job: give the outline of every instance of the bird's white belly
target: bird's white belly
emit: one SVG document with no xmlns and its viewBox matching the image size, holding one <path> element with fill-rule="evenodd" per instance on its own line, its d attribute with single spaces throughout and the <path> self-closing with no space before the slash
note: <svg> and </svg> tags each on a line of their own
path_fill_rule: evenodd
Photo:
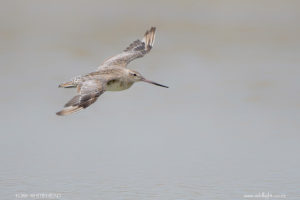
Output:
<svg viewBox="0 0 300 200">
<path fill-rule="evenodd" d="M 121 81 L 113 80 L 114 81 L 110 81 L 107 83 L 106 90 L 109 91 L 121 91 L 127 89 L 132 86 L 133 83 L 130 83 Z"/>
</svg>

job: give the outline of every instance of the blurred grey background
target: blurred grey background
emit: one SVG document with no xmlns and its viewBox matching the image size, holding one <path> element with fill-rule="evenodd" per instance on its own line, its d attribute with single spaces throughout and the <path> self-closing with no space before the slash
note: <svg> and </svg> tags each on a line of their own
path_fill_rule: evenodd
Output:
<svg viewBox="0 0 300 200">
<path fill-rule="evenodd" d="M 299 65 L 300 61 L 300 1 L 286 0 L 170 1 L 82 1 L 60 0 L 0 0 L 0 79 L 1 83 L 0 172 L 0 199 L 19 199 L 16 194 L 56 193 L 61 195 L 60 199 L 81 200 L 112 199 L 246 199 L 243 195 L 255 195 L 263 192 L 275 195 L 285 195 L 285 199 L 300 199 L 299 147 L 300 113 Z M 141 37 L 150 26 L 157 26 L 156 41 L 153 50 L 146 56 L 131 63 L 128 68 L 137 70 L 149 79 L 171 86 L 166 89 L 139 82 L 128 90 L 121 92 L 107 92 L 94 104 L 86 110 L 67 117 L 59 117 L 54 114 L 75 94 L 74 90 L 57 88 L 58 84 L 75 76 L 93 71 L 107 58 L 121 52 L 130 42 Z"/>
</svg>

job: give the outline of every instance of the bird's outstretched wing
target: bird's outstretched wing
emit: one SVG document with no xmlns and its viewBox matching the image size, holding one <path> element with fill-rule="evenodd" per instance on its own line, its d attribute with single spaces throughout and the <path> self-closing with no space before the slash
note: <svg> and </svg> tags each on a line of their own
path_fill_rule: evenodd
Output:
<svg viewBox="0 0 300 200">
<path fill-rule="evenodd" d="M 101 81 L 92 79 L 94 80 L 88 80 L 83 82 L 82 84 L 78 85 L 78 95 L 74 96 L 71 100 L 67 102 L 62 110 L 56 113 L 58 115 L 62 116 L 74 113 L 75 112 L 79 111 L 89 106 L 95 102 L 100 95 L 104 92 L 103 87 Z"/>
<path fill-rule="evenodd" d="M 155 34 L 156 28 L 151 26 L 150 30 L 147 30 L 141 42 L 141 40 L 137 40 L 133 42 L 121 53 L 112 57 L 107 60 L 101 65 L 98 68 L 98 70 L 102 69 L 106 67 L 116 66 L 125 67 L 129 64 L 128 63 L 137 58 L 143 57 L 146 54 L 150 51 L 153 45 L 155 38 Z"/>
</svg>

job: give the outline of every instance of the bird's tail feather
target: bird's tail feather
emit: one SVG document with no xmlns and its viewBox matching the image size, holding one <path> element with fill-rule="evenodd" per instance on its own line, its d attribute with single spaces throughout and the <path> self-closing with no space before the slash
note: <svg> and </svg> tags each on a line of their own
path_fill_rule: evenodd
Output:
<svg viewBox="0 0 300 200">
<path fill-rule="evenodd" d="M 75 85 L 73 81 L 69 81 L 67 82 L 62 83 L 57 87 L 68 88 L 73 88 L 77 86 L 76 83 Z"/>
</svg>

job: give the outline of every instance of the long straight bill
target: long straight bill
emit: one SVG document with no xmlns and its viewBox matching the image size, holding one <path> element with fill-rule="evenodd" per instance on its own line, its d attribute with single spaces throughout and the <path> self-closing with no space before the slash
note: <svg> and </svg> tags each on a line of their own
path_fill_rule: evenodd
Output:
<svg viewBox="0 0 300 200">
<path fill-rule="evenodd" d="M 143 81 L 149 83 L 162 87 L 168 88 L 170 87 L 157 83 L 156 82 L 145 79 L 143 79 Z"/>
</svg>

